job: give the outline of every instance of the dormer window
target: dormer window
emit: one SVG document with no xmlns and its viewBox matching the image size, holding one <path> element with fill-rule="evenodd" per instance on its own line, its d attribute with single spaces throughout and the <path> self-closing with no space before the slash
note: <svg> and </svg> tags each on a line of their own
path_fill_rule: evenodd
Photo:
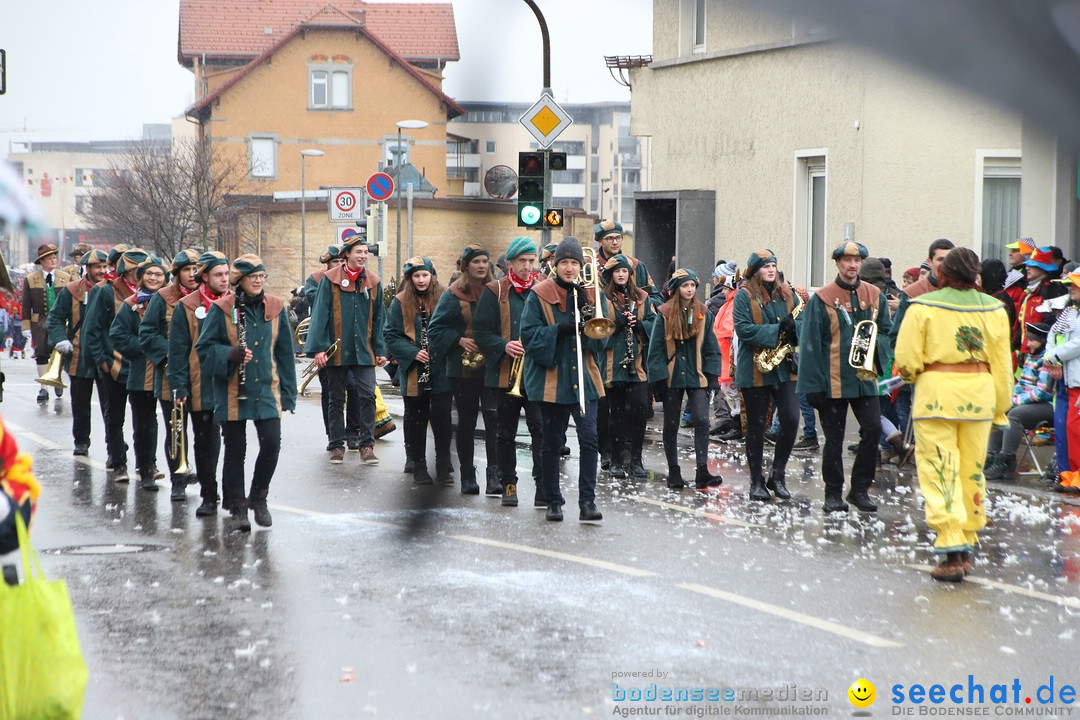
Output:
<svg viewBox="0 0 1080 720">
<path fill-rule="evenodd" d="M 309 65 L 309 109 L 326 110 L 352 110 L 352 65 L 329 65 L 313 66 Z"/>
</svg>

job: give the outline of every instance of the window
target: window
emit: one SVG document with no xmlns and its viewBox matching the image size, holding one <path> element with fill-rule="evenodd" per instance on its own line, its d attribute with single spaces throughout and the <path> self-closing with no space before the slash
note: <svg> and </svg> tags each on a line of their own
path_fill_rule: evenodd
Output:
<svg viewBox="0 0 1080 720">
<path fill-rule="evenodd" d="M 352 109 L 351 74 L 352 70 L 351 66 L 331 65 L 309 66 L 309 109 Z"/>
<path fill-rule="evenodd" d="M 272 136 L 251 136 L 249 140 L 249 168 L 250 176 L 254 178 L 276 178 L 276 139 Z"/>
<path fill-rule="evenodd" d="M 827 198 L 827 159 L 822 149 L 796 153 L 793 225 L 793 274 L 798 281 L 811 287 L 821 287 L 827 280 L 826 272 L 827 248 L 826 228 Z"/>
<path fill-rule="evenodd" d="M 1006 254 L 1003 246 L 1016 240 L 1020 235 L 1021 169 L 1020 157 L 982 157 L 981 237 L 982 258 L 1003 258 Z"/>
<path fill-rule="evenodd" d="M 83 215 L 92 213 L 92 197 L 88 195 L 77 195 L 75 198 L 75 213 Z"/>
<path fill-rule="evenodd" d="M 706 0 L 693 0 L 694 4 L 693 10 L 692 27 L 692 53 L 703 53 L 705 50 L 705 8 Z"/>
<path fill-rule="evenodd" d="M 486 140 L 485 145 L 485 152 L 488 154 L 494 154 L 496 151 L 496 140 Z"/>
</svg>

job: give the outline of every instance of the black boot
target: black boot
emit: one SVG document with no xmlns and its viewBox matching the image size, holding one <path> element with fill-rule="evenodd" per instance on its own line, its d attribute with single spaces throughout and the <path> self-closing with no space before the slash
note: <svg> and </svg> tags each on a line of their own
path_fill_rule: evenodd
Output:
<svg viewBox="0 0 1080 720">
<path fill-rule="evenodd" d="M 546 520 L 551 521 L 563 521 L 563 514 L 560 503 L 551 503 L 547 505 Z"/>
<path fill-rule="evenodd" d="M 453 472 L 453 467 L 451 461 L 447 458 L 440 458 L 436 457 L 436 480 L 441 484 L 447 486 L 451 486 L 455 483 L 452 476 Z"/>
<path fill-rule="evenodd" d="M 503 495 L 503 488 L 498 478 L 498 473 L 496 469 L 490 467 L 486 469 L 486 484 L 485 495 L 492 497 L 499 497 Z"/>
<path fill-rule="evenodd" d="M 414 461 L 414 468 L 413 477 L 415 485 L 431 485 L 435 482 L 429 473 L 425 459 L 424 460 Z"/>
<path fill-rule="evenodd" d="M 606 450 L 601 453 L 600 464 L 600 468 L 603 470 L 609 470 L 611 466 L 612 459 L 612 455 L 610 450 Z"/>
<path fill-rule="evenodd" d="M 234 507 L 231 511 L 231 517 L 227 527 L 229 532 L 251 532 L 251 523 L 249 517 L 248 510 L 245 505 L 244 507 Z"/>
<path fill-rule="evenodd" d="M 218 500 L 212 500 L 204 499 L 195 512 L 196 517 L 210 517 L 217 514 L 218 506 Z"/>
<path fill-rule="evenodd" d="M 413 474 L 415 471 L 415 461 L 411 458 L 407 458 L 406 462 L 403 468 L 403 473 L 408 474 Z"/>
<path fill-rule="evenodd" d="M 518 507 L 517 487 L 516 482 L 509 482 L 503 488 L 501 505 L 505 507 Z"/>
<path fill-rule="evenodd" d="M 847 512 L 850 508 L 843 500 L 841 491 L 827 491 L 823 508 L 826 513 L 839 512 Z"/>
<path fill-rule="evenodd" d="M 262 527 L 268 527 L 272 526 L 272 517 L 268 509 L 266 498 L 259 498 L 250 500 L 251 510 L 254 517 L 255 523 Z"/>
<path fill-rule="evenodd" d="M 723 482 L 722 477 L 718 475 L 714 475 L 710 473 L 707 466 L 699 465 L 696 470 L 695 485 L 695 489 L 703 489 L 720 486 Z"/>
<path fill-rule="evenodd" d="M 773 469 L 770 474 L 766 487 L 774 492 L 777 498 L 783 500 L 790 500 L 792 496 L 786 485 L 784 474 L 780 473 Z"/>
<path fill-rule="evenodd" d="M 719 420 L 711 426 L 709 434 L 712 436 L 722 435 L 732 429 L 732 425 L 730 420 L 726 419 L 724 420 Z"/>
<path fill-rule="evenodd" d="M 640 452 L 638 452 L 632 459 L 630 466 L 630 475 L 636 480 L 646 480 L 650 477 L 650 473 L 644 466 Z"/>
<path fill-rule="evenodd" d="M 157 492 L 159 489 L 154 478 L 154 475 L 152 470 L 144 472 L 140 472 L 141 483 L 140 484 L 141 489 L 153 492 Z"/>
<path fill-rule="evenodd" d="M 186 491 L 187 483 L 184 476 L 173 476 L 171 479 L 171 491 L 170 500 L 174 502 L 183 502 L 187 500 Z"/>
<path fill-rule="evenodd" d="M 1011 479 L 1015 473 L 1017 466 L 1017 461 L 1014 453 L 999 453 L 996 457 L 994 463 L 984 470 L 984 477 L 988 480 L 1000 480 Z"/>
<path fill-rule="evenodd" d="M 461 493 L 468 495 L 477 495 L 481 492 L 476 481 L 475 472 L 475 466 L 469 468 L 463 467 L 461 471 L 462 472 L 461 481 Z"/>
<path fill-rule="evenodd" d="M 587 503 L 580 507 L 579 520 L 583 522 L 597 522 L 601 521 L 603 517 L 601 512 L 596 507 L 594 503 Z"/>
<path fill-rule="evenodd" d="M 681 489 L 685 487 L 685 483 L 681 475 L 681 469 L 678 465 L 669 467 L 667 479 L 667 486 L 671 489 Z"/>
<path fill-rule="evenodd" d="M 878 507 L 870 498 L 866 489 L 857 490 L 853 489 L 847 495 L 846 500 L 862 512 L 876 512 Z"/>
<path fill-rule="evenodd" d="M 751 484 L 749 496 L 752 501 L 758 501 L 763 502 L 771 500 L 771 496 L 766 486 L 764 479 L 760 476 L 755 476 L 751 478 Z"/>
<path fill-rule="evenodd" d="M 743 434 L 740 425 L 736 425 L 727 431 L 717 436 L 719 440 L 728 442 L 742 440 L 743 438 Z"/>
</svg>

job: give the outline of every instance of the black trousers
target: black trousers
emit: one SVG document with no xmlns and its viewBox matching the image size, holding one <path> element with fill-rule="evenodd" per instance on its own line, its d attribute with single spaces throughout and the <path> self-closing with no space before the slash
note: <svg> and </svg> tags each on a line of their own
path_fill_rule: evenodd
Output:
<svg viewBox="0 0 1080 720">
<path fill-rule="evenodd" d="M 452 406 L 452 395 L 448 392 L 433 394 L 429 390 L 414 397 L 404 396 L 404 434 L 407 456 L 418 465 L 426 464 L 427 452 L 427 436 L 429 426 L 434 437 L 436 461 L 440 464 L 450 465 L 450 450 L 452 434 L 451 412 Z"/>
<path fill-rule="evenodd" d="M 259 442 L 259 447 L 249 494 L 245 493 L 244 474 L 247 444 L 247 420 L 223 421 L 221 425 L 224 448 L 224 458 L 222 483 L 226 509 L 247 509 L 250 500 L 265 499 L 279 458 L 281 439 L 281 421 L 279 417 L 253 421 Z"/>
<path fill-rule="evenodd" d="M 344 448 L 350 425 L 355 428 L 356 436 L 361 447 L 374 446 L 375 400 L 375 375 L 373 366 L 327 366 L 325 369 L 329 386 L 327 411 L 329 424 L 328 449 Z M 351 401 L 355 391 L 355 402 Z M 349 410 L 346 414 L 347 399 Z"/>
<path fill-rule="evenodd" d="M 649 399 L 648 386 L 646 382 L 632 382 L 628 383 L 615 383 L 606 389 L 608 402 L 610 409 L 610 416 L 615 421 L 609 421 L 611 448 L 613 463 L 621 463 L 640 459 L 646 430 Z"/>
<path fill-rule="evenodd" d="M 221 430 L 219 424 L 215 421 L 213 411 L 188 412 L 192 428 L 195 465 L 200 487 L 200 494 L 204 501 L 218 502 L 217 475 L 217 468 L 221 450 Z M 226 508 L 230 498 L 226 493 L 224 497 Z"/>
<path fill-rule="evenodd" d="M 606 457 L 610 458 L 612 454 L 612 442 L 610 428 L 610 399 L 606 392 L 605 395 L 597 400 L 597 427 L 598 447 L 601 458 Z"/>
<path fill-rule="evenodd" d="M 169 400 L 159 400 L 164 424 L 164 448 L 170 475 L 174 476 L 179 465 L 179 456 L 174 458 L 171 453 L 172 445 L 172 436 L 171 417 L 175 404 Z M 188 460 L 189 468 L 191 465 L 191 457 L 189 453 L 189 447 L 188 436 L 191 431 L 190 413 L 184 412 L 184 430 L 182 435 L 183 445 L 183 454 Z"/>
<path fill-rule="evenodd" d="M 69 381 L 71 393 L 72 415 L 72 432 L 74 444 L 89 447 L 91 443 L 91 401 L 95 384 L 97 385 L 103 423 L 108 424 L 108 407 L 107 388 L 102 379 L 84 378 L 69 374 Z"/>
<path fill-rule="evenodd" d="M 351 373 L 346 376 L 345 418 L 345 440 L 359 440 L 359 430 L 361 422 L 361 403 L 359 395 L 359 386 L 354 375 Z M 320 396 L 324 427 L 328 440 L 330 436 L 329 406 L 330 402 L 330 383 L 327 373 L 328 369 L 324 368 L 317 373 L 322 390 Z M 328 445 L 327 450 L 334 449 Z"/>
<path fill-rule="evenodd" d="M 152 391 L 128 391 L 128 399 L 131 407 L 135 458 L 136 467 L 140 475 L 152 474 L 156 459 L 156 450 L 157 436 L 156 401 Z"/>
<path fill-rule="evenodd" d="M 851 474 L 851 491 L 867 490 L 874 479 L 878 448 L 878 439 L 881 431 L 879 401 L 877 396 L 844 399 L 814 398 L 825 439 L 822 462 L 822 474 L 825 485 L 826 496 L 842 494 L 844 484 L 843 461 L 843 443 L 848 407 L 852 410 L 859 425 L 859 444 Z"/>
<path fill-rule="evenodd" d="M 128 394 L 126 388 L 107 374 L 104 378 L 99 379 L 99 396 L 106 399 L 105 434 L 108 458 L 118 461 L 122 465 L 128 464 L 126 459 L 128 447 L 124 439 L 124 429 Z"/>
<path fill-rule="evenodd" d="M 698 468 L 703 468 L 707 465 L 709 438 L 709 391 L 704 388 L 670 388 L 663 406 L 664 415 L 663 440 L 669 470 L 679 466 L 677 450 L 677 439 L 682 411 L 682 401 L 685 393 L 687 399 L 687 410 L 691 413 L 694 430 L 696 463 Z"/>
<path fill-rule="evenodd" d="M 496 430 L 497 420 L 496 403 L 494 393 L 484 386 L 482 377 L 450 378 L 457 415 L 456 449 L 463 479 L 475 471 L 474 461 L 475 435 L 478 415 L 482 409 L 485 427 L 485 446 L 488 468 L 494 470 L 498 466 L 496 450 L 497 444 Z"/>
<path fill-rule="evenodd" d="M 542 497 L 541 478 L 542 417 L 541 403 L 530 401 L 523 397 L 512 396 L 500 389 L 492 388 L 497 394 L 497 423 L 496 442 L 498 461 L 499 478 L 502 485 L 519 484 L 516 471 L 517 461 L 516 439 L 521 411 L 525 411 L 526 424 L 531 438 L 531 448 L 532 464 L 531 475 Z"/>
<path fill-rule="evenodd" d="M 747 419 L 746 444 L 747 457 L 751 478 L 762 478 L 764 436 L 770 400 L 779 416 L 780 428 L 775 447 L 773 466 L 771 472 L 782 478 L 796 438 L 800 408 L 794 380 L 778 384 L 744 388 L 740 388 L 745 404 L 744 413 Z"/>
<path fill-rule="evenodd" d="M 596 432 L 596 400 L 586 401 L 586 412 L 582 414 L 578 403 L 568 404 L 543 403 L 541 412 L 542 420 L 542 477 L 543 493 L 548 504 L 565 505 L 560 485 L 560 449 L 566 444 L 566 432 L 570 418 L 574 419 L 578 437 L 579 455 L 579 508 L 594 502 L 598 462 L 598 444 Z"/>
</svg>

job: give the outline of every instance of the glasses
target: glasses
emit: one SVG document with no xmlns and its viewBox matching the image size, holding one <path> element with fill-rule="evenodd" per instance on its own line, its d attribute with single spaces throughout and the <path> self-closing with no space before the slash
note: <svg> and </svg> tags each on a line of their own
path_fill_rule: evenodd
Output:
<svg viewBox="0 0 1080 720">
<path fill-rule="evenodd" d="M 163 279 L 165 276 L 164 272 L 160 271 L 154 271 L 148 270 L 144 272 L 144 277 L 153 278 Z"/>
<path fill-rule="evenodd" d="M 256 282 L 263 282 L 267 281 L 268 277 L 267 273 L 255 273 L 247 276 L 251 281 Z"/>
</svg>

